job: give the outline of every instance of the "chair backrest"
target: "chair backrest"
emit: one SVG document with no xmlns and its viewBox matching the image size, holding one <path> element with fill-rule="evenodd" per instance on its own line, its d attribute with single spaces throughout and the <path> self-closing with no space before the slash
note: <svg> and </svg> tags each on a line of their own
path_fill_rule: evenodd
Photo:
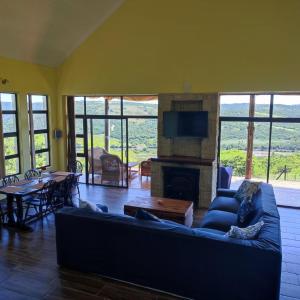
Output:
<svg viewBox="0 0 300 300">
<path fill-rule="evenodd" d="M 220 166 L 219 169 L 219 173 L 218 188 L 230 189 L 231 182 L 233 171 L 234 170 L 230 167 Z"/>
<path fill-rule="evenodd" d="M 104 148 L 100 147 L 96 147 L 94 148 L 93 149 L 93 159 L 99 159 L 101 155 L 108 154 L 109 154 Z M 90 148 L 88 151 L 88 154 L 89 162 L 92 158 L 92 151 Z"/>
<path fill-rule="evenodd" d="M 81 162 L 77 160 L 76 160 L 73 165 L 72 167 L 71 165 L 71 171 L 75 173 L 82 173 L 83 171 L 83 166 Z"/>
<path fill-rule="evenodd" d="M 36 169 L 31 169 L 27 171 L 26 171 L 24 175 L 24 178 L 27 180 L 37 177 L 41 176 L 40 175 L 40 171 Z"/>
<path fill-rule="evenodd" d="M 2 180 L 2 184 L 3 186 L 10 185 L 19 181 L 19 178 L 15 175 L 7 175 L 9 176 L 5 176 Z"/>
<path fill-rule="evenodd" d="M 53 195 L 57 186 L 57 182 L 53 180 L 50 180 L 43 185 L 42 194 L 44 196 L 45 200 L 49 202 L 52 201 L 53 197 Z"/>
<path fill-rule="evenodd" d="M 122 163 L 120 159 L 117 155 L 105 154 L 103 155 L 101 155 L 100 158 L 102 165 L 102 173 L 116 173 L 120 172 L 122 167 Z"/>
</svg>

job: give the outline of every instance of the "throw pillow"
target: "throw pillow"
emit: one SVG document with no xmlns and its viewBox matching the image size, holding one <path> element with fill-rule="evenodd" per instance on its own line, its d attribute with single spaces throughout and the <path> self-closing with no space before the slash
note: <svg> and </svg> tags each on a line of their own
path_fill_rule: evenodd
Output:
<svg viewBox="0 0 300 300">
<path fill-rule="evenodd" d="M 252 197 L 250 196 L 247 197 L 247 198 L 243 200 L 238 210 L 237 215 L 238 220 L 238 224 L 240 227 L 244 227 L 248 225 L 253 213 L 254 213 L 255 209 L 254 205 L 252 201 Z"/>
<path fill-rule="evenodd" d="M 104 211 L 104 209 L 99 206 L 97 206 L 99 205 L 86 200 L 83 200 L 79 199 L 79 208 L 83 208 L 91 211 L 98 212 L 106 212 L 108 211 Z M 107 207 L 106 208 L 107 210 Z"/>
<path fill-rule="evenodd" d="M 97 208 L 102 210 L 102 212 L 108 213 L 108 207 L 106 205 L 100 204 L 96 204 Z"/>
<path fill-rule="evenodd" d="M 250 239 L 254 239 L 257 235 L 261 229 L 264 224 L 264 222 L 262 221 L 260 221 L 255 224 L 247 227 L 246 228 L 242 228 L 235 226 L 231 226 L 231 229 L 224 235 L 233 238 L 248 240 Z"/>
<path fill-rule="evenodd" d="M 142 220 L 148 220 L 152 221 L 161 222 L 161 220 L 159 218 L 143 209 L 138 209 L 135 215 L 135 218 Z"/>
<path fill-rule="evenodd" d="M 254 194 L 259 190 L 261 182 L 257 182 L 246 180 L 245 179 L 235 194 L 234 197 L 235 198 L 241 202 L 248 197 L 253 195 Z"/>
</svg>

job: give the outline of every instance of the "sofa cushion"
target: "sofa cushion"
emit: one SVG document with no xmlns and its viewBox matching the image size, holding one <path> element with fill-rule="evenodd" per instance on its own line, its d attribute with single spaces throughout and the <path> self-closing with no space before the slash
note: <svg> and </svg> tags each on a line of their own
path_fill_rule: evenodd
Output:
<svg viewBox="0 0 300 300">
<path fill-rule="evenodd" d="M 226 234 L 228 237 L 242 239 L 247 240 L 256 238 L 264 224 L 263 220 L 256 223 L 257 224 L 251 225 L 245 228 L 241 228 L 236 226 L 231 226 L 231 229 Z"/>
<path fill-rule="evenodd" d="M 138 209 L 135 215 L 135 219 L 136 218 L 140 220 L 144 220 L 151 221 L 161 222 L 161 220 L 156 216 L 152 214 L 147 211 L 142 209 Z"/>
<path fill-rule="evenodd" d="M 235 213 L 237 212 L 239 208 L 241 203 L 236 199 L 232 197 L 227 197 L 219 196 L 214 199 L 209 208 L 209 210 L 218 210 L 230 212 Z"/>
<path fill-rule="evenodd" d="M 254 194 L 258 191 L 261 184 L 261 182 L 256 182 L 248 180 L 244 180 L 234 196 L 235 198 L 241 202 L 248 197 L 253 195 Z"/>
<path fill-rule="evenodd" d="M 96 212 L 106 212 L 103 209 L 103 207 L 99 207 L 98 205 L 90 201 L 84 200 L 79 199 L 79 208 L 81 208 Z"/>
<path fill-rule="evenodd" d="M 205 216 L 200 225 L 200 227 L 215 229 L 220 230 L 226 232 L 229 230 L 232 225 L 237 225 L 237 215 L 233 213 L 224 211 L 216 210 L 210 210 Z"/>
<path fill-rule="evenodd" d="M 243 200 L 237 213 L 238 222 L 238 226 L 243 227 L 249 226 L 248 225 L 252 218 L 255 213 L 255 207 L 252 201 L 252 197 L 250 195 L 249 197 Z"/>
<path fill-rule="evenodd" d="M 220 230 L 209 228 L 197 228 L 194 230 L 196 230 L 198 234 L 199 232 L 211 234 L 221 235 L 223 236 L 225 232 Z"/>
</svg>

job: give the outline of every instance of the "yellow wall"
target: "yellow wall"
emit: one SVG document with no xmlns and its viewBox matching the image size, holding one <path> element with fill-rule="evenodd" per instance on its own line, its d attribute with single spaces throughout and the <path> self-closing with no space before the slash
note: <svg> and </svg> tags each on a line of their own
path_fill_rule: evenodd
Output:
<svg viewBox="0 0 300 300">
<path fill-rule="evenodd" d="M 139 93 L 183 92 L 184 81 L 192 85 L 192 92 L 219 91 L 223 92 L 252 91 L 299 91 L 300 49 L 299 31 L 300 25 L 300 0 L 254 0 L 250 1 L 242 0 L 128 0 L 66 60 L 59 70 L 59 78 L 58 89 L 60 94 Z"/>
<path fill-rule="evenodd" d="M 57 91 L 56 86 L 57 78 L 55 69 L 5 58 L 0 57 L 0 78 L 6 78 L 9 80 L 9 84 L 4 85 L 0 83 L 0 92 L 12 92 L 17 93 L 18 101 L 19 120 L 20 138 L 21 162 L 21 170 L 23 172 L 31 168 L 30 163 L 30 155 L 29 134 L 27 108 L 26 96 L 28 93 L 45 94 L 49 96 L 49 107 L 50 117 L 49 121 L 50 129 L 50 136 L 52 165 L 55 169 L 59 167 L 59 159 L 57 151 L 59 143 L 64 143 L 61 141 L 57 141 L 52 138 L 52 132 L 55 127 L 56 129 L 57 117 Z"/>
<path fill-rule="evenodd" d="M 25 94 L 29 92 L 44 93 L 50 95 L 52 128 L 56 127 L 64 130 L 65 138 L 65 102 L 64 95 L 89 94 L 154 94 L 164 92 L 183 92 L 186 84 L 188 92 L 233 92 L 256 91 L 299 91 L 300 49 L 299 31 L 300 25 L 300 0 L 294 0 L 173 0 L 125 0 L 124 4 L 78 48 L 73 53 L 57 70 L 30 64 L 0 58 L 0 77 L 6 77 L 12 82 L 6 87 L 0 86 L 1 90 L 19 92 L 22 106 L 25 110 Z M 52 140 L 53 162 L 58 168 L 66 168 L 66 143 L 63 139 L 57 142 Z M 22 124 L 26 129 L 26 118 L 25 113 L 22 117 Z M 21 141 L 27 147 L 27 136 Z"/>
</svg>

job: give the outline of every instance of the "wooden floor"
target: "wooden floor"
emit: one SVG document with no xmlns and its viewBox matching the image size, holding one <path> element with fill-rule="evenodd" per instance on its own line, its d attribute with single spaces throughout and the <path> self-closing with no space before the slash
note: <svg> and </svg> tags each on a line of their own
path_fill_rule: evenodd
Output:
<svg viewBox="0 0 300 300">
<path fill-rule="evenodd" d="M 34 232 L 21 233 L 4 228 L 0 229 L 0 299 L 78 299 L 82 300 L 89 299 L 158 299 L 176 299 L 175 297 L 111 280 L 59 268 L 56 263 L 54 220 L 53 214 L 43 220 L 31 224 L 34 229 Z M 300 299 L 300 210 L 280 208 L 283 250 L 283 260 L 281 296 L 281 300 L 291 300 Z M 124 202 L 138 195 L 149 195 L 149 190 L 133 189 L 126 190 L 95 187 L 88 187 L 81 185 L 81 194 L 83 199 L 92 199 L 96 202 L 106 204 L 112 212 L 122 213 Z M 203 215 L 203 211 L 196 211 L 195 225 Z"/>
</svg>

